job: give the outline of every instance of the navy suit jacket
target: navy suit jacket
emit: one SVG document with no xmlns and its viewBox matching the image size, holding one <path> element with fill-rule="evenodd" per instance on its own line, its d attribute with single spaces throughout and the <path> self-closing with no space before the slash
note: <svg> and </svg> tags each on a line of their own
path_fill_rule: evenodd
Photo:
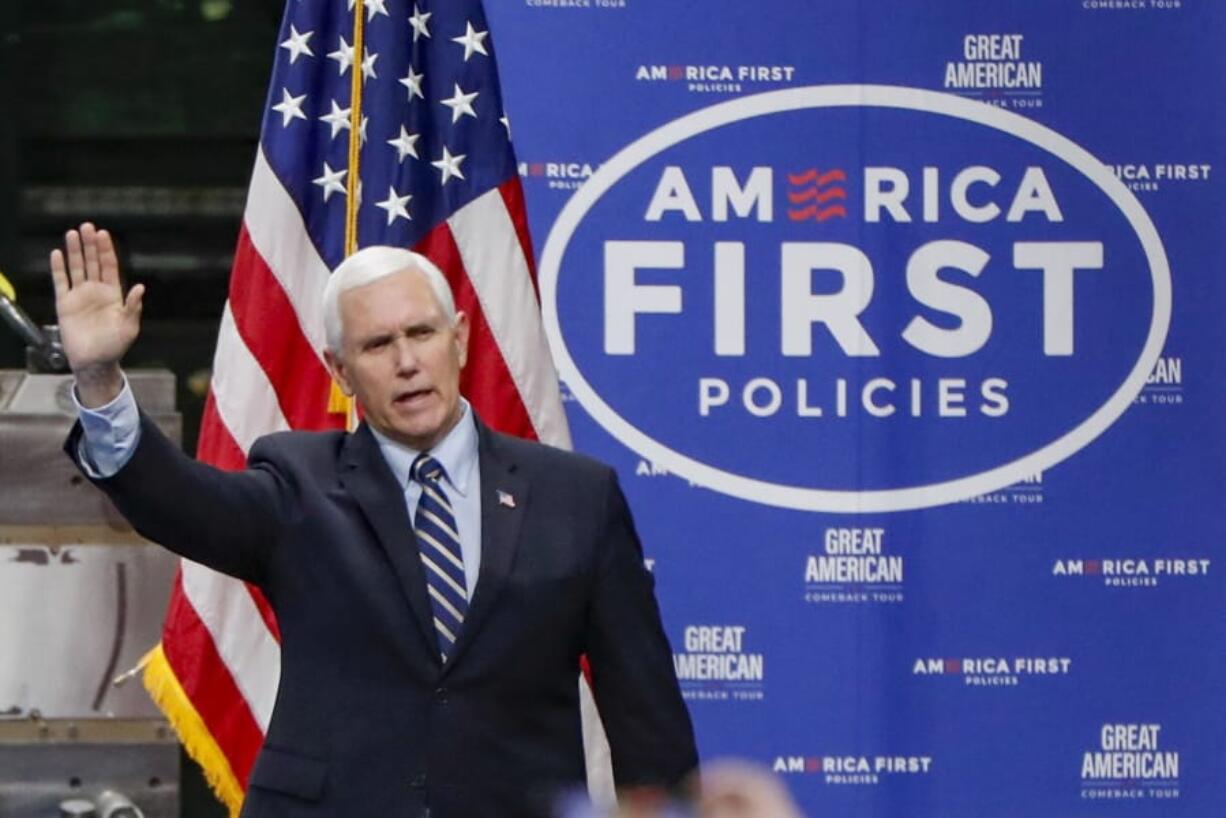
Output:
<svg viewBox="0 0 1226 818">
<path fill-rule="evenodd" d="M 425 582 L 403 496 L 370 431 L 269 434 L 251 447 L 247 470 L 231 474 L 191 460 L 142 416 L 141 442 L 117 475 L 96 481 L 140 533 L 190 559 L 260 586 L 275 610 L 281 633 L 281 680 L 264 747 L 251 774 L 243 816 L 427 816 L 431 818 L 492 818 L 546 815 L 558 789 L 582 786 L 585 776 L 578 697 L 579 656 L 587 654 L 618 786 L 675 786 L 698 763 L 691 723 L 677 685 L 669 646 L 629 511 L 612 470 L 586 457 L 502 435 L 478 423 L 481 478 L 482 557 L 478 582 L 453 655 L 444 666 L 440 659 Z M 75 458 L 81 433 L 79 423 L 66 445 Z"/>
</svg>

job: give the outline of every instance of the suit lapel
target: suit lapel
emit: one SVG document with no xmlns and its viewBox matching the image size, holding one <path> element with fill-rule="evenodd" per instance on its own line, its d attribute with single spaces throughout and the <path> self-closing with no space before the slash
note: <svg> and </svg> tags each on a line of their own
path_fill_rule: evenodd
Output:
<svg viewBox="0 0 1226 818">
<path fill-rule="evenodd" d="M 476 590 L 471 600 L 457 644 L 444 668 L 444 675 L 456 664 L 471 643 L 493 607 L 511 569 L 528 500 L 528 484 L 517 472 L 516 467 L 490 430 L 478 420 L 479 462 L 481 481 L 481 562 Z"/>
<path fill-rule="evenodd" d="M 416 547 L 401 488 L 397 486 L 395 478 L 369 429 L 363 423 L 356 432 L 347 437 L 342 454 L 341 482 L 356 500 L 375 531 L 379 542 L 392 564 L 418 625 L 430 649 L 428 653 L 438 662 L 437 639 L 422 566 Z"/>
</svg>

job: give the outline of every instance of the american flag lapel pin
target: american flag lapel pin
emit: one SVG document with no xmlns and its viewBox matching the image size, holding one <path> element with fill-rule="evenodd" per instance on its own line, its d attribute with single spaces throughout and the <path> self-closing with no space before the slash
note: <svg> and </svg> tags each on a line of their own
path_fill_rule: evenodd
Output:
<svg viewBox="0 0 1226 818">
<path fill-rule="evenodd" d="M 515 508 L 516 504 L 514 496 L 507 492 L 502 490 L 497 490 L 499 504 L 508 508 Z"/>
</svg>

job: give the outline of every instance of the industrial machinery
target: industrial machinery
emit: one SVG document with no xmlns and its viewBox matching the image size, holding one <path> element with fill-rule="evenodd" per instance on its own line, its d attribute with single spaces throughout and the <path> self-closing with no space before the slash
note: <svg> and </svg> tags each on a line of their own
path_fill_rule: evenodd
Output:
<svg viewBox="0 0 1226 818">
<path fill-rule="evenodd" d="M 53 818 L 60 815 L 95 815 L 104 818 L 177 818 L 179 811 L 179 749 L 175 737 L 134 674 L 126 674 L 159 639 L 160 625 L 176 568 L 174 556 L 136 535 L 104 496 L 79 474 L 60 449 L 76 415 L 70 392 L 72 382 L 54 328 L 37 328 L 13 302 L 11 290 L 0 287 L 0 317 L 27 343 L 27 371 L 0 370 L 0 816 L 7 818 Z M 167 371 L 129 371 L 130 383 L 142 408 L 176 441 L 181 435 L 181 419 L 174 405 L 174 376 Z"/>
</svg>

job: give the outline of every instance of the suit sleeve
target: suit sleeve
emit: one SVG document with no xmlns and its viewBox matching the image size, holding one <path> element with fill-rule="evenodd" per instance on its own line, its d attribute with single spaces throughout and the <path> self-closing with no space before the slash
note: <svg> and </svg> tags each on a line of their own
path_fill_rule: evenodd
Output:
<svg viewBox="0 0 1226 818">
<path fill-rule="evenodd" d="M 655 595 L 653 578 L 644 565 L 642 549 L 626 501 L 611 470 L 607 482 L 604 521 L 589 626 L 587 651 L 592 673 L 593 691 L 610 746 L 615 783 L 620 788 L 646 786 L 675 788 L 697 765 L 698 759 L 691 721 L 676 679 L 670 644 L 665 633 Z"/>
<path fill-rule="evenodd" d="M 65 443 L 65 451 L 89 479 L 109 497 L 121 514 L 143 536 L 188 559 L 248 582 L 263 584 L 268 560 L 278 538 L 279 522 L 285 503 L 284 481 L 261 454 L 259 442 L 252 449 L 246 471 L 227 472 L 189 458 L 157 428 L 148 416 L 140 414 L 139 442 L 129 458 L 115 474 L 105 477 L 94 476 L 81 460 L 82 427 L 78 421 Z"/>
</svg>

